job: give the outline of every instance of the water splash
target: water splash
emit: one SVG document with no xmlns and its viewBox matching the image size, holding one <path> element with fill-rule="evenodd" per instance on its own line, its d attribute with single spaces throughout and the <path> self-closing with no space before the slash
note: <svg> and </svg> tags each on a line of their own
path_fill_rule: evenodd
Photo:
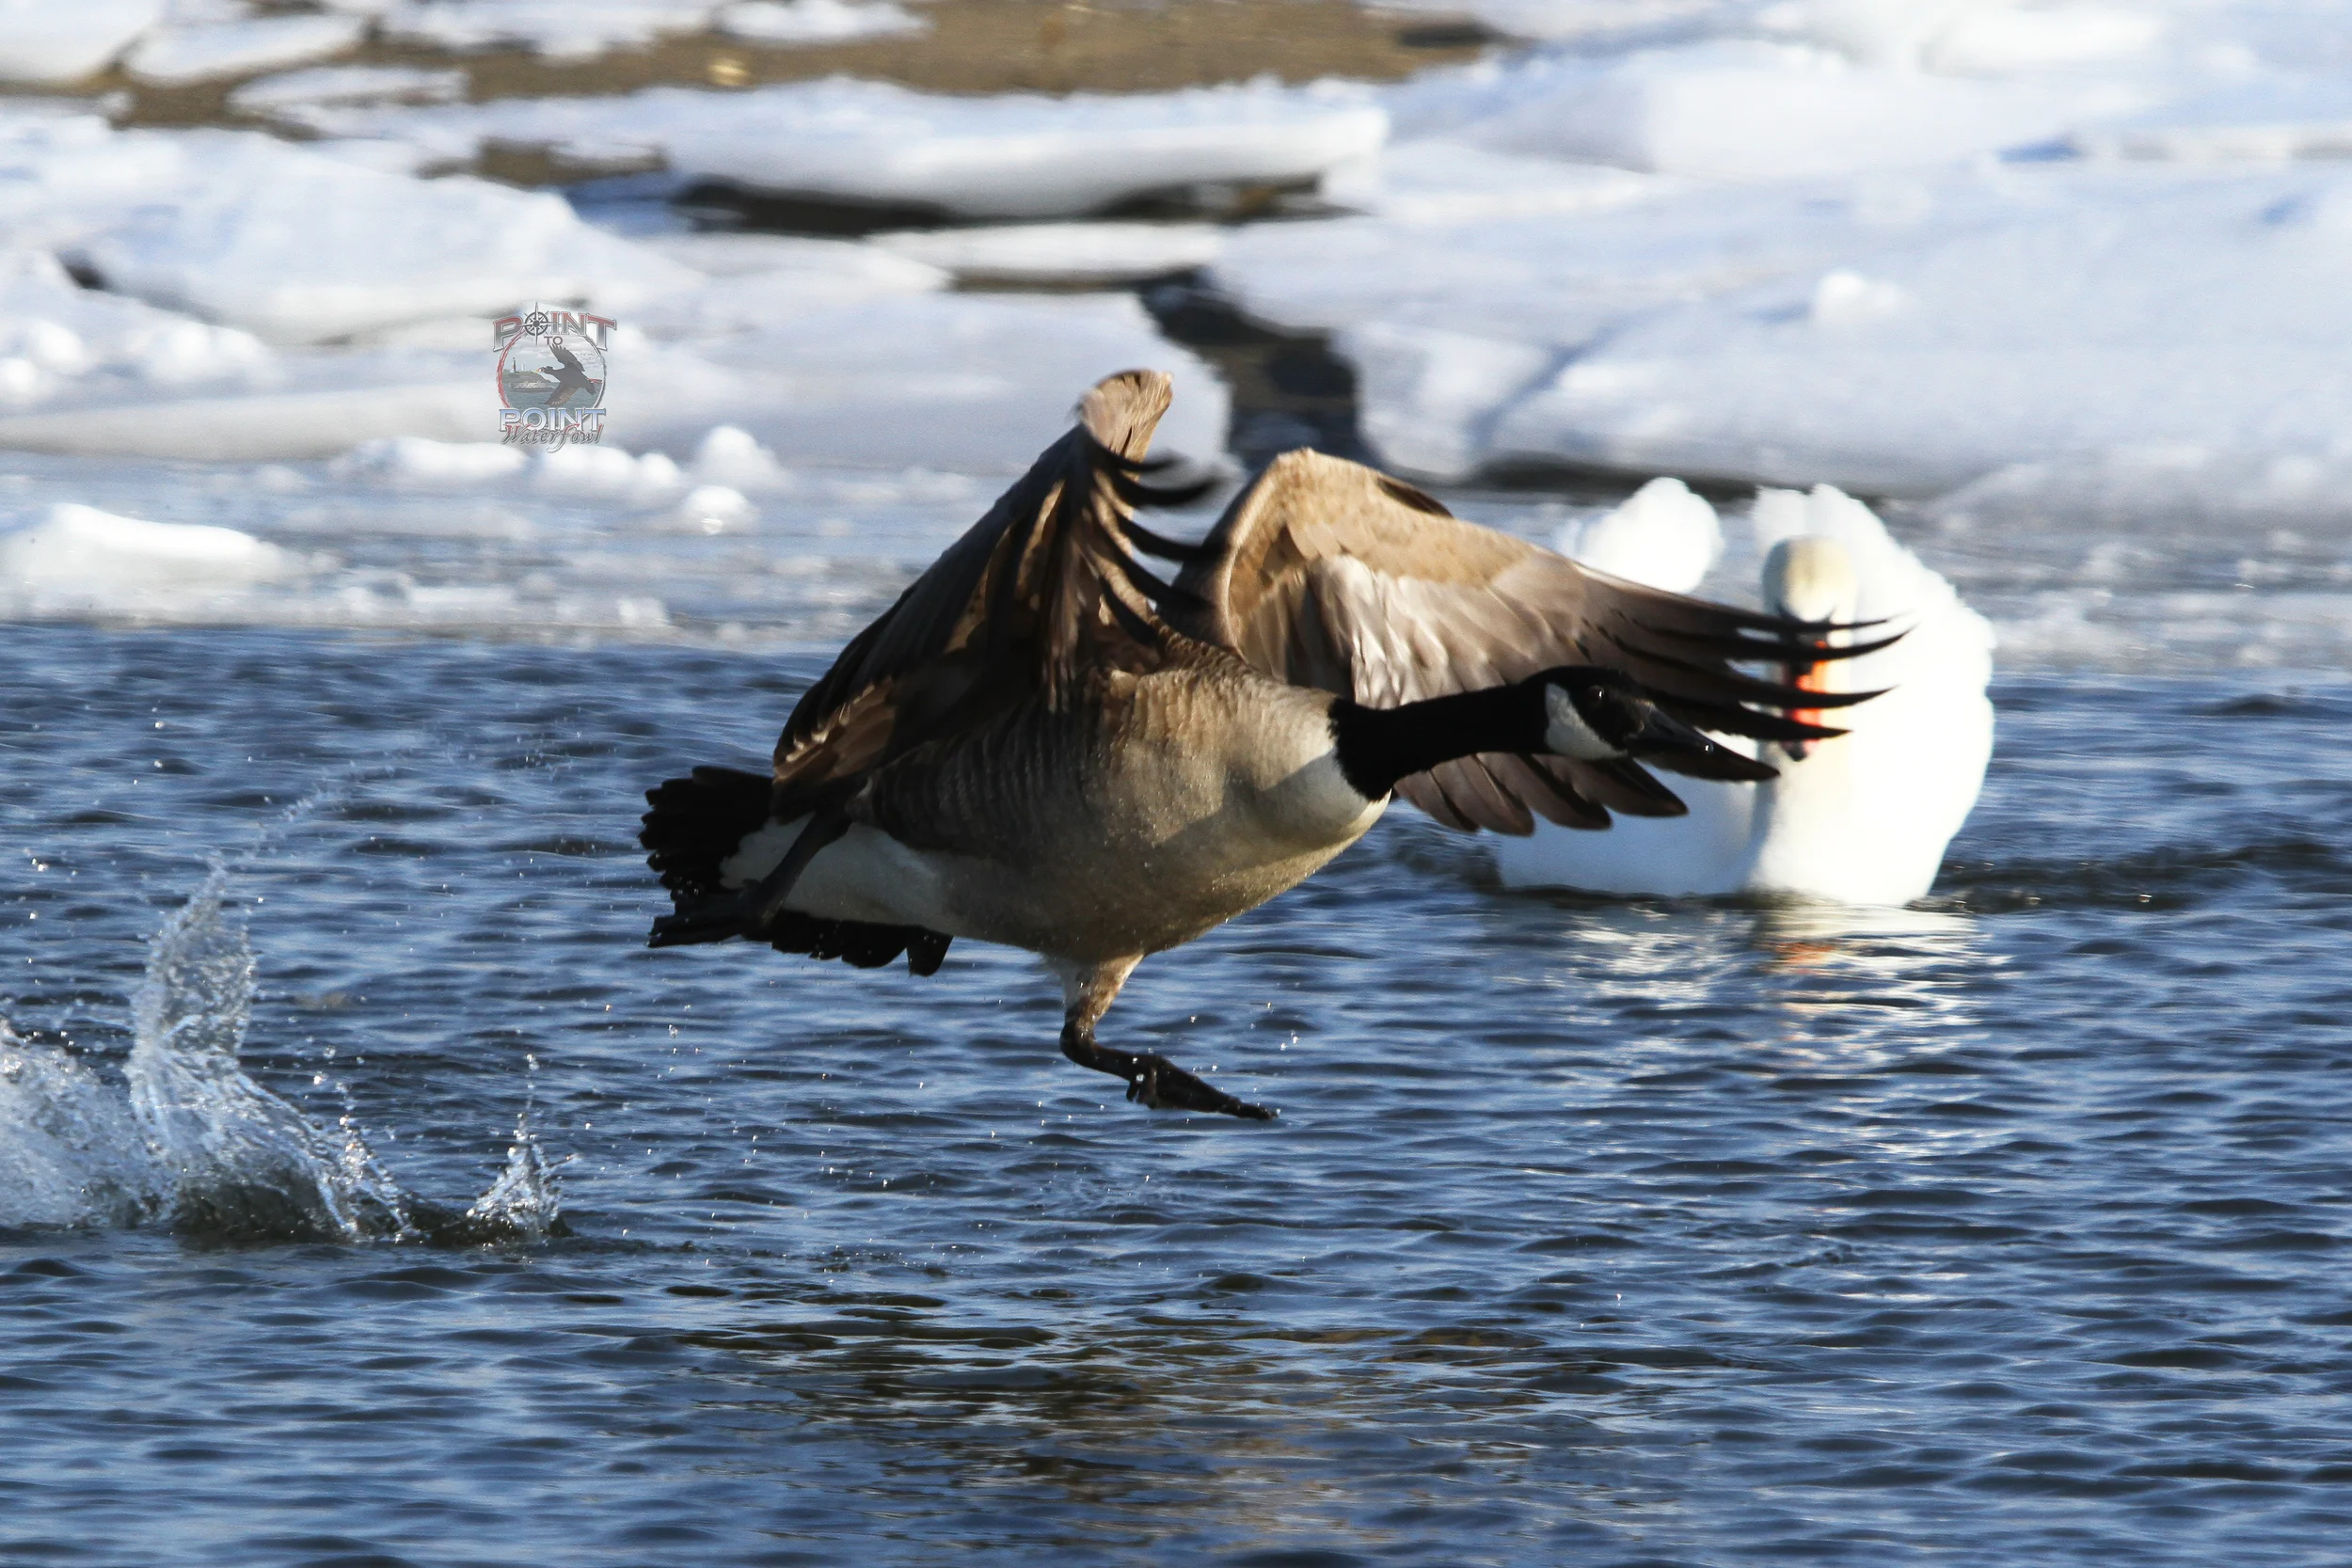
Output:
<svg viewBox="0 0 2352 1568">
<path fill-rule="evenodd" d="M 224 874 L 216 869 L 151 941 L 146 976 L 134 1000 L 135 1045 L 126 1067 L 131 1104 L 169 1186 L 167 1216 L 175 1228 L 220 1235 L 353 1240 L 412 1232 L 402 1196 L 351 1124 L 331 1134 L 245 1074 L 237 1059 L 250 1016 L 254 959 L 244 929 L 221 910 Z"/>
<path fill-rule="evenodd" d="M 560 1179 L 543 1148 L 530 1130 L 528 1111 L 518 1120 L 506 1164 L 490 1188 L 465 1212 L 464 1223 L 478 1231 L 512 1239 L 534 1239 L 560 1232 Z"/>
<path fill-rule="evenodd" d="M 0 1019 L 0 1227 L 131 1225 L 154 1217 L 164 1207 L 164 1192 L 124 1097 L 62 1049 L 23 1040 Z"/>
<path fill-rule="evenodd" d="M 349 1106 L 332 1127 L 321 1125 L 247 1076 L 238 1060 L 251 1013 L 254 960 L 246 930 L 222 906 L 227 874 L 217 866 L 151 942 L 146 974 L 133 1000 L 134 1044 L 119 1091 L 63 1050 L 22 1040 L 0 1020 L 0 1227 L 131 1225 L 160 1219 L 183 1233 L 243 1240 L 528 1240 L 562 1233 L 557 1179 L 522 1112 L 505 1171 L 462 1216 L 405 1194 L 367 1143 Z"/>
</svg>

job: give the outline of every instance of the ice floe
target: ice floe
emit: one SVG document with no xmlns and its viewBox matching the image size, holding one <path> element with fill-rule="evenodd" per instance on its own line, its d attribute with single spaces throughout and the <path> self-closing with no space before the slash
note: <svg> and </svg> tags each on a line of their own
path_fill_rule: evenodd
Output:
<svg viewBox="0 0 2352 1568">
<path fill-rule="evenodd" d="M 2274 571 L 2314 585 L 2292 627 L 2255 636 L 2201 585 L 2172 635 L 2253 661 L 2340 647 L 2322 544 L 2352 513 L 2352 328 L 2334 296 L 2352 252 L 2352 10 L 2249 0 L 1470 0 L 1499 30 L 1562 40 L 1387 87 L 1261 83 L 1172 93 L 962 98 L 857 81 L 471 103 L 492 69 L 321 66 L 244 83 L 232 109 L 290 135 L 114 128 L 87 103 L 0 102 L 0 445 L 48 477 L 0 500 L 22 530 L 53 503 L 231 528 L 335 568 L 138 614 L 691 638 L 731 624 L 812 635 L 893 582 L 1065 423 L 1074 391 L 1106 370 L 1169 366 L 1180 389 L 1164 442 L 1205 456 L 1224 444 L 1226 390 L 1117 285 L 1200 268 L 1252 318 L 1327 339 L 1355 372 L 1359 429 L 1383 461 L 1439 479 L 1661 474 L 1911 499 L 1896 515 L 1949 552 L 2036 556 L 2044 603 L 2004 620 L 2016 647 L 2123 657 L 2102 594 L 2141 568 L 2065 542 L 2052 516 L 2197 551 L 2211 531 L 2245 533 L 2246 581 Z M 584 302 L 615 318 L 609 458 L 554 461 L 498 448 L 485 320 L 528 297 Z M 823 28 L 882 5 L 420 0 L 326 7 L 442 46 L 578 53 L 687 29 Z M 184 34 L 299 18 L 236 6 L 0 3 L 0 72 L 70 78 Z M 496 144 L 589 167 L 649 168 L 634 208 L 447 177 Z M 741 187 L 758 222 L 850 202 L 870 240 L 691 231 L 663 198 L 713 180 Z M 1315 184 L 1322 206 L 1230 226 L 1104 220 L 1135 198 Z M 431 541 L 516 552 L 485 577 Z M 219 478 L 218 512 L 177 508 L 202 474 Z"/>
<path fill-rule="evenodd" d="M 1936 162 L 2055 137 L 2086 118 L 2141 108 L 2147 99 L 2127 87 L 2098 80 L 1957 76 L 1877 68 L 1815 46 L 1726 40 L 1597 59 L 1577 55 L 1542 55 L 1511 64 L 1490 63 L 1407 85 L 1388 95 L 1401 138 L 1438 135 L 1490 149 L 1607 164 L 1644 171 L 1727 179 L 1813 175 Z"/>
<path fill-rule="evenodd" d="M 1212 275 L 1248 312 L 1276 325 L 1324 331 L 1359 373 L 1361 430 L 1386 460 L 1439 479 L 1540 467 L 1673 473 L 1923 496 L 2036 464 L 2095 473 L 2110 452 L 2188 448 L 2224 488 L 2280 456 L 2319 463 L 2352 413 L 2352 326 L 2326 300 L 2346 258 L 2336 214 L 2352 201 L 2327 157 L 2352 144 L 2352 24 L 2333 15 L 2251 6 L 1920 4 L 1863 0 L 1651 8 L 1645 32 L 1625 5 L 1531 2 L 1481 8 L 1495 24 L 1579 44 L 1434 73 L 1384 93 L 1396 135 L 1378 160 L 1326 185 L 1361 215 L 1244 229 L 1228 239 Z"/>
<path fill-rule="evenodd" d="M 675 341 L 648 341 L 629 354 L 608 399 L 614 428 L 635 443 L 689 451 L 717 424 L 740 427 L 788 464 L 890 467 L 912 463 L 974 472 L 1012 472 L 1035 457 L 1039 433 L 1065 428 L 1074 393 L 1104 374 L 1146 363 L 1170 371 L 1177 382 L 1177 404 L 1160 429 L 1163 445 L 1197 455 L 1222 451 L 1230 400 L 1217 376 L 1197 357 L 1166 342 L 1142 307 L 1129 295 L 1005 295 L 916 293 L 736 315 L 723 334 L 697 329 Z"/>
<path fill-rule="evenodd" d="M 365 20 L 359 17 L 318 14 L 255 17 L 163 26 L 143 36 L 123 60 L 124 71 L 136 80 L 171 86 L 235 75 L 333 55 L 356 46 L 367 31 Z"/>
<path fill-rule="evenodd" d="M 522 48 L 555 58 L 584 58 L 616 48 L 643 45 L 665 35 L 702 31 L 718 7 L 717 0 L 403 0 L 386 9 L 379 24 L 388 38 L 456 51 Z"/>
<path fill-rule="evenodd" d="M 165 14 L 167 0 L 0 0 L 0 80 L 39 82 L 70 81 L 90 75 L 107 66 Z"/>
<path fill-rule="evenodd" d="M 454 102 L 465 95 L 469 74 L 463 70 L 386 66 L 348 65 L 316 67 L 259 78 L 239 85 L 228 96 L 228 106 L 243 115 L 283 117 L 295 125 L 304 125 L 298 112 L 308 107 L 326 108 L 373 103 L 436 103 Z"/>
<path fill-rule="evenodd" d="M 918 33 L 929 29 L 930 23 L 889 0 L 739 0 L 719 9 L 712 22 L 718 30 L 731 36 L 771 44 L 814 44 Z"/>
<path fill-rule="evenodd" d="M 947 294 L 948 272 L 872 245 L 755 235 L 681 235 L 644 245 L 586 225 L 561 198 L 458 178 L 427 181 L 353 167 L 252 133 L 118 132 L 89 119 L 0 119 L 0 216 L 35 244 L 0 268 L 0 447 L 50 452 L 243 460 L 326 457 L 376 438 L 408 436 L 454 442 L 496 432 L 487 320 L 527 296 L 583 297 L 624 321 L 609 403 L 617 443 L 685 456 L 718 424 L 739 425 L 789 463 L 1011 468 L 1025 463 L 1080 389 L 1101 374 L 1138 364 L 1169 364 L 1183 390 L 1169 437 L 1204 455 L 1222 449 L 1227 399 L 1206 366 L 1168 345 L 1133 298 Z M 50 252 L 71 257 L 78 283 Z"/>
<path fill-rule="evenodd" d="M 1215 261 L 1223 249 L 1223 230 L 1208 224 L 1048 223 L 898 231 L 878 236 L 876 244 L 892 252 L 947 271 L 961 280 L 987 283 L 1103 285 L 1146 279 L 1196 269 Z"/>
<path fill-rule="evenodd" d="M 1091 214 L 1131 198 L 1206 185 L 1306 184 L 1382 145 L 1388 116 L 1363 87 L 1340 83 L 1289 88 L 1269 81 L 1156 94 L 963 97 L 928 94 L 883 83 L 832 78 L 724 94 L 663 87 L 619 98 L 521 100 L 421 108 L 324 108 L 308 112 L 312 128 L 330 135 L 411 140 L 437 157 L 463 163 L 488 142 L 542 148 L 589 166 L 656 157 L 682 175 L 734 183 L 751 190 L 994 218 L 1032 218 Z"/>
<path fill-rule="evenodd" d="M 424 182 L 353 166 L 249 134 L 214 133 L 174 141 L 183 158 L 205 170 L 176 201 L 141 204 L 95 228 L 72 247 L 106 288 L 242 327 L 281 343 L 316 341 L 402 322 L 461 314 L 492 315 L 527 297 L 585 298 L 619 311 L 685 279 L 677 267 L 583 223 L 561 198 L 458 178 Z"/>
<path fill-rule="evenodd" d="M 531 466 L 532 454 L 520 447 L 490 442 L 441 441 L 421 436 L 381 437 L 359 444 L 335 461 L 331 470 L 339 477 L 367 479 L 384 483 L 427 488 L 469 488 L 518 476 Z"/>
<path fill-rule="evenodd" d="M 32 521 L 0 531 L 0 604 L 15 613 L 135 615 L 154 608 L 185 609 L 302 576 L 308 565 L 299 556 L 236 530 L 206 525 L 161 523 L 114 515 L 85 505 L 59 502 Z"/>
<path fill-rule="evenodd" d="M 1488 451 L 1784 483 L 1826 481 L 1886 494 L 1928 495 L 2010 465 L 2153 443 L 2187 443 L 2235 453 L 2326 450 L 2352 413 L 2352 345 L 2327 325 L 2352 240 L 2323 214 L 2352 201 L 2340 175 L 2313 169 L 2226 182 L 2150 180 L 2123 170 L 2057 168 L 2013 177 L 2002 192 L 1968 192 L 1975 223 L 1927 226 L 1908 237 L 1863 236 L 1832 265 L 1656 309 L 1573 356 L 1492 421 Z"/>
<path fill-rule="evenodd" d="M 492 313 L 529 296 L 586 297 L 618 309 L 691 279 L 682 268 L 583 223 L 561 198 L 462 179 L 424 181 L 357 167 L 256 133 L 116 131 L 92 118 L 0 114 L 0 221 L 16 244 L 68 253 L 98 286 L 285 342 L 316 341 L 390 324 L 456 313 Z"/>
</svg>

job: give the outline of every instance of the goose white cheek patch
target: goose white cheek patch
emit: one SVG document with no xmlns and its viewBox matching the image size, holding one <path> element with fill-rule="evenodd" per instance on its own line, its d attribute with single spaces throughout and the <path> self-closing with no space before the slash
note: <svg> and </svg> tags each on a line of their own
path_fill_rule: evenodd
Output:
<svg viewBox="0 0 2352 1568">
<path fill-rule="evenodd" d="M 1549 752 L 1580 760 L 1596 761 L 1623 756 L 1623 751 L 1603 738 L 1580 713 L 1568 692 L 1557 686 L 1545 687 L 1547 715 L 1546 746 Z"/>
</svg>

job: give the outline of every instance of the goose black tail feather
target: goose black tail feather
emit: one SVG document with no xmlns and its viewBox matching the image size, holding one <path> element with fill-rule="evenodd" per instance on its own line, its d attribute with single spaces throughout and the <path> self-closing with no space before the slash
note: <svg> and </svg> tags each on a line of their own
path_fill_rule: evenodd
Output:
<svg viewBox="0 0 2352 1568">
<path fill-rule="evenodd" d="M 768 942 L 780 952 L 806 954 L 820 959 L 840 958 L 856 967 L 881 967 L 905 953 L 911 974 L 927 976 L 939 969 L 951 939 L 924 927 L 825 919 L 791 911 L 781 911 L 761 928 L 755 911 L 742 908 L 738 893 L 722 887 L 720 864 L 769 820 L 772 784 L 768 776 L 727 768 L 703 767 L 649 791 L 639 841 L 648 852 L 648 863 L 673 895 L 675 913 L 656 921 L 648 944 L 663 946 L 726 940 L 739 936 Z"/>
<path fill-rule="evenodd" d="M 769 817 L 772 785 L 768 776 L 723 767 L 697 767 L 688 778 L 672 778 L 645 794 L 650 809 L 644 815 L 639 843 L 648 851 L 648 863 L 681 908 L 721 892 L 720 863 L 736 852 L 743 838 L 759 830 Z"/>
</svg>

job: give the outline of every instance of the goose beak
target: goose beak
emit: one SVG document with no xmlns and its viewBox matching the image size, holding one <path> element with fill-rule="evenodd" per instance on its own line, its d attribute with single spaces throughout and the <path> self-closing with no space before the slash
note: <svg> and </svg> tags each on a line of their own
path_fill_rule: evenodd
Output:
<svg viewBox="0 0 2352 1568">
<path fill-rule="evenodd" d="M 1776 777 L 1778 769 L 1719 744 L 1695 728 L 1669 715 L 1653 705 L 1645 704 L 1647 710 L 1642 726 L 1625 742 L 1625 751 L 1634 759 L 1672 772 L 1694 777 L 1742 782 L 1759 782 Z"/>
</svg>

